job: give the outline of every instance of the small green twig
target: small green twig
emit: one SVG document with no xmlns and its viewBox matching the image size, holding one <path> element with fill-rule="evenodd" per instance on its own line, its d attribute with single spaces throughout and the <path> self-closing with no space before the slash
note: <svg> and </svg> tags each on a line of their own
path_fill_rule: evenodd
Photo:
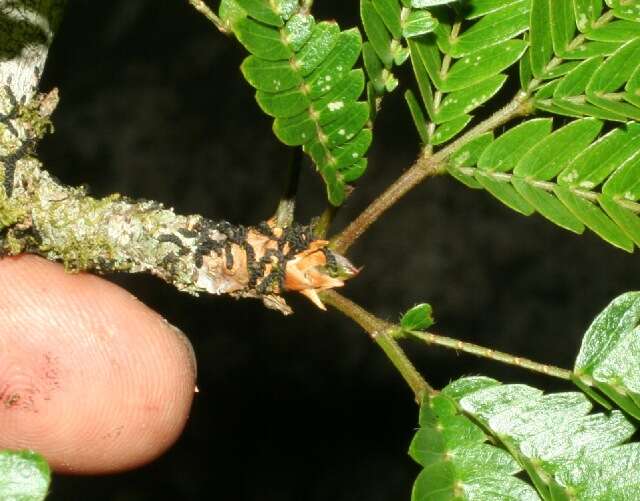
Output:
<svg viewBox="0 0 640 501">
<path fill-rule="evenodd" d="M 438 335 L 429 332 L 411 331 L 407 332 L 396 330 L 394 333 L 395 337 L 400 338 L 404 337 L 408 334 L 428 344 L 441 346 L 447 348 L 475 355 L 479 357 L 486 358 L 525 369 L 561 379 L 567 380 L 571 380 L 572 371 L 553 366 L 539 363 L 531 360 L 495 350 L 471 343 L 464 342 L 456 339 Z"/>
<path fill-rule="evenodd" d="M 413 391 L 417 402 L 421 403 L 425 395 L 437 392 L 426 382 L 413 365 L 391 334 L 395 327 L 391 324 L 374 316 L 352 301 L 334 291 L 326 291 L 321 294 L 322 301 L 332 306 L 359 324 L 382 349 Z"/>
<path fill-rule="evenodd" d="M 477 137 L 502 125 L 519 116 L 523 116 L 531 113 L 533 109 L 528 95 L 521 91 L 507 105 L 448 145 L 432 155 L 427 154 L 426 150 L 422 152 L 416 162 L 377 198 L 354 220 L 338 235 L 332 241 L 331 248 L 341 254 L 345 254 L 352 244 L 388 209 L 401 199 L 406 193 L 429 177 L 441 173 L 444 169 L 448 158 L 456 151 Z"/>
<path fill-rule="evenodd" d="M 474 344 L 428 332 L 414 331 L 405 331 L 399 325 L 395 325 L 380 319 L 352 301 L 332 290 L 321 293 L 322 301 L 332 306 L 359 324 L 382 349 L 412 389 L 419 403 L 426 394 L 432 394 L 436 392 L 421 376 L 408 358 L 396 339 L 402 339 L 409 335 L 431 345 L 436 345 L 514 366 L 534 372 L 569 381 L 571 380 L 572 372 L 566 369 L 541 363 Z"/>
<path fill-rule="evenodd" d="M 295 209 L 296 205 L 296 196 L 299 182 L 303 156 L 301 148 L 294 148 L 292 158 L 288 172 L 285 189 L 277 207 L 275 215 L 276 226 L 283 228 L 289 227 L 294 220 Z"/>
<path fill-rule="evenodd" d="M 317 239 L 325 239 L 328 233 L 330 227 L 336 215 L 339 208 L 329 204 L 320 216 L 315 222 L 313 226 L 314 230 L 314 237 Z"/>
<path fill-rule="evenodd" d="M 206 4 L 203 0 L 188 0 L 191 5 L 198 11 L 202 14 L 210 21 L 214 24 L 219 31 L 225 34 L 229 33 L 229 29 L 225 24 Z"/>
<path fill-rule="evenodd" d="M 591 29 L 601 28 L 616 18 L 613 10 L 610 10 L 605 13 L 591 25 Z M 567 47 L 567 50 L 575 50 L 588 40 L 582 32 L 572 40 Z M 542 85 L 543 81 L 542 79 L 533 78 L 529 83 L 527 87 L 526 92 L 530 95 Z M 545 71 L 549 71 L 563 63 L 564 61 L 563 57 L 554 56 L 545 67 Z"/>
</svg>

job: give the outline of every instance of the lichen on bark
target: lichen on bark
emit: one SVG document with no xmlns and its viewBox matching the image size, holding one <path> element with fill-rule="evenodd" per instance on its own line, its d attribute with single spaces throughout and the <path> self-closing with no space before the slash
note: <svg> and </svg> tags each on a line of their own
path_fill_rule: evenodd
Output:
<svg viewBox="0 0 640 501">
<path fill-rule="evenodd" d="M 36 155 L 37 144 L 44 135 L 52 130 L 50 118 L 58 101 L 57 90 L 44 94 L 36 94 L 36 88 L 64 2 L 60 0 L 11 2 L 0 0 L 0 37 L 10 37 L 13 49 L 0 54 L 0 249 L 1 255 L 15 255 L 28 251 L 63 263 L 68 271 L 123 272 L 148 272 L 193 295 L 201 292 L 262 299 L 266 305 L 286 313 L 291 311 L 281 295 L 287 291 L 298 291 L 323 308 L 317 292 L 340 286 L 358 271 L 345 259 L 327 248 L 328 242 L 314 239 L 310 228 L 294 223 L 283 229 L 270 220 L 253 227 L 235 226 L 227 222 L 215 222 L 199 215 L 181 215 L 155 201 L 135 200 L 116 194 L 99 199 L 89 196 L 84 188 L 66 186 L 49 175 Z M 33 23 L 32 30 L 24 27 Z"/>
<path fill-rule="evenodd" d="M 291 312 L 281 295 L 285 291 L 300 291 L 322 308 L 317 292 L 343 285 L 343 281 L 357 272 L 346 259 L 327 249 L 327 241 L 313 239 L 310 228 L 295 224 L 282 229 L 269 221 L 254 227 L 235 226 L 226 222 L 215 222 L 199 215 L 181 215 L 155 201 L 138 201 L 116 194 L 99 199 L 89 196 L 84 188 L 64 186 L 45 171 L 33 151 L 37 142 L 48 129 L 47 124 L 57 98 L 55 91 L 46 95 L 38 95 L 26 105 L 17 104 L 7 86 L 0 89 L 0 142 L 0 172 L 4 185 L 0 193 L 0 252 L 9 256 L 29 251 L 63 263 L 69 271 L 124 272 L 150 272 L 182 290 L 195 294 L 202 292 L 260 298 L 269 306 L 286 313 Z"/>
</svg>

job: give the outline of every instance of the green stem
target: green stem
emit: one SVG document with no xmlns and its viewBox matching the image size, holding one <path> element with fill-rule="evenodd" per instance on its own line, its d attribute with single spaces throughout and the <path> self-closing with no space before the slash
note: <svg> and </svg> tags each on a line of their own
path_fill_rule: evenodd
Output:
<svg viewBox="0 0 640 501">
<path fill-rule="evenodd" d="M 402 198 L 406 193 L 429 177 L 442 172 L 449 157 L 460 148 L 479 136 L 500 126 L 519 116 L 523 116 L 532 112 L 533 108 L 528 95 L 521 91 L 507 105 L 448 145 L 431 156 L 425 149 L 414 164 L 391 185 L 377 198 L 354 220 L 338 235 L 333 239 L 331 245 L 332 249 L 341 254 L 345 254 L 354 242 L 385 212 Z"/>
<path fill-rule="evenodd" d="M 188 0 L 191 5 L 198 11 L 205 16 L 208 20 L 212 22 L 220 32 L 226 34 L 230 31 L 223 21 L 209 8 L 203 0 Z"/>
<path fill-rule="evenodd" d="M 535 372 L 565 380 L 571 380 L 571 371 L 554 366 L 538 363 L 531 360 L 495 350 L 471 343 L 464 342 L 456 339 L 438 335 L 429 332 L 409 331 L 408 334 L 429 344 L 436 345 L 475 355 L 476 356 L 523 368 Z M 395 333 L 396 337 L 403 337 L 408 333 L 397 330 Z"/>
<path fill-rule="evenodd" d="M 393 325 L 376 317 L 349 299 L 333 291 L 326 291 L 321 294 L 321 300 L 349 317 L 362 327 L 381 348 L 412 390 L 418 403 L 421 403 L 426 394 L 432 394 L 437 393 L 422 377 L 393 337 L 392 332 L 397 328 Z"/>
<path fill-rule="evenodd" d="M 322 213 L 313 226 L 314 230 L 314 238 L 324 240 L 328 233 L 330 227 L 336 215 L 339 208 L 332 205 L 328 205 L 326 209 Z"/>
</svg>

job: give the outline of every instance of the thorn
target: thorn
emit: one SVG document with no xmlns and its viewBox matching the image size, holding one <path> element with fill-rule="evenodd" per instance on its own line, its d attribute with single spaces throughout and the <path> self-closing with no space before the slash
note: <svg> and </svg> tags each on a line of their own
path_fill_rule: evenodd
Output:
<svg viewBox="0 0 640 501">
<path fill-rule="evenodd" d="M 326 311 L 327 309 L 320 299 L 319 295 L 315 289 L 305 289 L 300 291 L 301 294 L 305 296 L 314 304 L 321 310 Z"/>
</svg>

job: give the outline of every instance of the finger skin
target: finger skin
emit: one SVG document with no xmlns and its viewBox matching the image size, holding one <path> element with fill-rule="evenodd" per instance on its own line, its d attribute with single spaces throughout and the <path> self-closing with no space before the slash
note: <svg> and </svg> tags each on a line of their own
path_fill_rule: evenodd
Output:
<svg viewBox="0 0 640 501">
<path fill-rule="evenodd" d="M 126 291 L 98 277 L 88 274 L 68 274 L 59 265 L 34 256 L 0 259 L 0 448 L 33 449 L 44 455 L 54 470 L 61 472 L 89 474 L 114 472 L 134 468 L 150 461 L 167 449 L 179 436 L 187 419 L 195 388 L 195 362 L 189 345 L 169 324 Z"/>
</svg>

